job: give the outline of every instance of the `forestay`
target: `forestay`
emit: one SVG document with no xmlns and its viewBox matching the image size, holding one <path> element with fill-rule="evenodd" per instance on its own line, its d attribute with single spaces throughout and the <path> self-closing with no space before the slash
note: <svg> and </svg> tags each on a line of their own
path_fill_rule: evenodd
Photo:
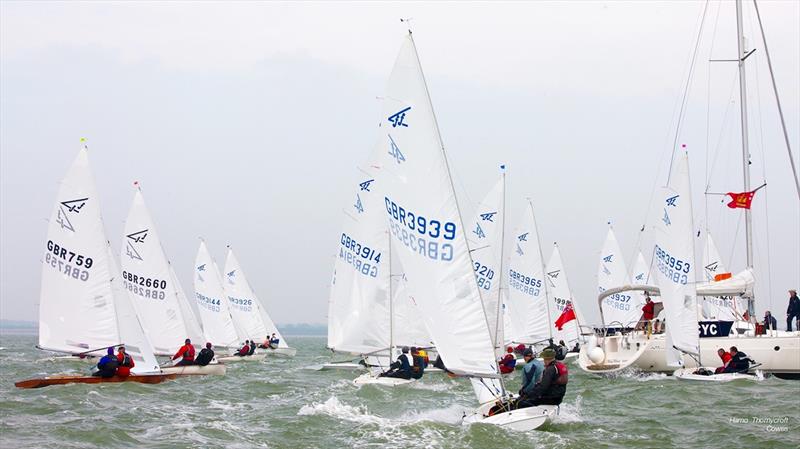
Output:
<svg viewBox="0 0 800 449">
<path fill-rule="evenodd" d="M 467 241 L 471 252 L 473 267 L 484 306 L 486 317 L 496 356 L 500 358 L 504 353 L 504 335 L 502 311 L 504 291 L 501 287 L 502 272 L 501 261 L 503 254 L 503 245 L 505 218 L 505 174 L 503 174 L 492 189 L 478 206 L 476 215 L 468 227 Z"/>
<path fill-rule="evenodd" d="M 379 140 L 383 147 L 381 165 L 387 184 L 384 199 L 384 211 L 389 223 L 393 249 L 406 272 L 409 294 L 415 299 L 427 328 L 447 368 L 455 373 L 485 376 L 497 376 L 497 367 L 491 339 L 453 187 L 433 111 L 413 41 L 409 33 L 396 60 L 382 104 L 383 118 L 381 122 Z"/>
<path fill-rule="evenodd" d="M 509 249 L 507 274 L 508 290 L 506 302 L 506 310 L 510 327 L 507 331 L 507 339 L 512 342 L 531 343 L 552 337 L 555 330 L 549 317 L 546 290 L 543 279 L 544 275 L 543 260 L 540 248 L 537 228 L 531 203 L 527 202 L 518 226 L 514 230 Z"/>
<path fill-rule="evenodd" d="M 676 156 L 672 164 L 668 185 L 661 189 L 660 196 L 663 210 L 655 228 L 655 243 L 654 252 L 656 267 L 655 276 L 663 303 L 667 322 L 666 331 L 666 343 L 667 363 L 671 366 L 682 366 L 681 352 L 692 354 L 699 354 L 699 336 L 696 311 L 695 272 L 691 194 L 689 177 L 688 156 L 684 153 Z"/>
<path fill-rule="evenodd" d="M 248 281 L 232 249 L 229 247 L 226 259 L 225 270 L 224 290 L 233 320 L 237 323 L 237 327 L 247 336 L 258 341 L 274 333 L 279 340 L 278 347 L 288 347 L 288 345 L 267 313 L 263 304 L 256 295 Z"/>
<path fill-rule="evenodd" d="M 554 323 L 564 310 L 567 304 L 571 302 L 576 318 L 576 319 L 566 323 L 560 332 L 554 326 L 554 339 L 557 341 L 562 340 L 570 344 L 575 341 L 580 339 L 580 330 L 579 325 L 585 322 L 580 308 L 576 302 L 569 286 L 567 275 L 561 258 L 559 249 L 557 243 L 546 266 L 546 278 L 548 282 L 549 291 L 553 304 L 551 311 L 552 322 Z"/>
<path fill-rule="evenodd" d="M 122 283 L 139 315 L 142 326 L 157 355 L 172 355 L 183 343 L 186 338 L 202 339 L 202 335 L 193 334 L 185 325 L 194 317 L 190 315 L 185 317 L 178 300 L 177 280 L 173 276 L 154 224 L 145 203 L 140 189 L 136 188 L 132 204 L 125 224 L 121 250 Z"/>
<path fill-rule="evenodd" d="M 59 187 L 58 195 L 49 223 L 42 261 L 41 289 L 39 303 L 39 346 L 44 349 L 69 353 L 79 353 L 87 350 L 122 343 L 117 327 L 114 294 L 111 281 L 118 274 L 113 268 L 99 206 L 98 198 L 89 164 L 87 149 L 82 147 Z"/>
<path fill-rule="evenodd" d="M 629 284 L 628 275 L 623 255 L 611 226 L 610 225 L 600 257 L 598 272 L 598 287 L 600 293 L 611 288 Z M 641 316 L 641 308 L 644 304 L 644 299 L 638 295 L 633 295 L 629 293 L 616 293 L 605 298 L 601 305 L 603 317 L 606 325 L 633 327 Z"/>
<path fill-rule="evenodd" d="M 217 266 L 210 255 L 204 241 L 201 239 L 195 262 L 194 284 L 195 296 L 206 336 L 213 345 L 232 348 L 236 347 L 245 340 L 250 338 L 237 329 L 231 315 L 225 295 Z"/>
</svg>

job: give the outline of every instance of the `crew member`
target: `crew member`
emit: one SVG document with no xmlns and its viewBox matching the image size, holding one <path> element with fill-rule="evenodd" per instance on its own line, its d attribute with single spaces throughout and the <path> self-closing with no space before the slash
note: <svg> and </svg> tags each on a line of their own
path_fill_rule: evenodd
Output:
<svg viewBox="0 0 800 449">
<path fill-rule="evenodd" d="M 381 373 L 378 377 L 391 377 L 396 378 L 411 379 L 411 363 L 409 359 L 409 347 L 403 346 L 401 354 L 396 361 L 391 364 L 388 371 Z"/>
<path fill-rule="evenodd" d="M 531 348 L 526 348 L 523 353 L 524 364 L 521 375 L 521 388 L 519 391 L 519 395 L 518 404 L 522 403 L 528 399 L 531 395 L 535 386 L 540 381 L 544 368 L 544 364 L 540 361 L 535 359 Z"/>
<path fill-rule="evenodd" d="M 195 360 L 195 364 L 201 366 L 205 366 L 209 364 L 213 360 L 214 356 L 214 352 L 212 348 L 212 344 L 209 342 L 207 342 L 204 348 L 200 351 Z"/>
<path fill-rule="evenodd" d="M 775 317 L 770 314 L 772 313 L 768 310 L 765 312 L 764 321 L 763 323 L 766 330 L 777 330 L 777 321 Z"/>
<path fill-rule="evenodd" d="M 645 326 L 651 321 L 652 321 L 654 317 L 655 305 L 649 295 L 650 294 L 646 294 L 645 300 L 646 302 L 642 309 L 643 314 L 642 318 Z"/>
<path fill-rule="evenodd" d="M 184 345 L 180 348 L 172 358 L 172 360 L 177 360 L 180 356 L 181 360 L 174 364 L 174 366 L 185 366 L 194 364 L 195 353 L 195 349 L 191 344 L 191 340 L 187 338 Z"/>
<path fill-rule="evenodd" d="M 730 361 L 723 372 L 728 373 L 746 373 L 749 369 L 751 360 L 745 353 L 738 351 L 737 347 L 733 346 L 729 349 L 731 357 Z"/>
<path fill-rule="evenodd" d="M 508 374 L 513 372 L 515 368 L 516 364 L 516 360 L 513 348 L 509 346 L 506 353 L 503 358 L 498 361 L 501 374 Z"/>
<path fill-rule="evenodd" d="M 280 340 L 276 335 L 276 333 L 272 333 L 269 344 L 272 349 L 277 349 L 279 345 L 280 341 Z"/>
<path fill-rule="evenodd" d="M 411 347 L 411 355 L 413 363 L 411 367 L 411 377 L 418 380 L 418 379 L 422 378 L 426 364 L 424 358 L 420 355 L 420 351 L 415 347 Z"/>
<path fill-rule="evenodd" d="M 568 382 L 568 376 L 566 365 L 555 360 L 555 351 L 548 349 L 544 349 L 541 354 L 545 367 L 540 382 L 536 384 L 530 394 L 526 396 L 523 400 L 519 402 L 518 408 L 530 407 L 544 404 L 549 405 L 560 405 L 566 392 L 566 386 Z"/>
<path fill-rule="evenodd" d="M 240 356 L 246 356 L 249 354 L 250 350 L 250 341 L 246 340 L 243 346 L 239 349 L 235 355 Z"/>
<path fill-rule="evenodd" d="M 715 369 L 715 374 L 723 373 L 729 363 L 731 359 L 731 354 L 722 348 L 718 348 L 718 354 L 724 365 Z"/>
<path fill-rule="evenodd" d="M 91 375 L 104 378 L 110 378 L 114 376 L 118 368 L 119 364 L 117 357 L 114 354 L 114 350 L 112 346 L 107 349 L 107 355 L 103 356 L 97 364 L 98 370 Z"/>
<path fill-rule="evenodd" d="M 117 358 L 119 365 L 118 369 L 116 374 L 121 377 L 126 377 L 130 375 L 130 371 L 135 365 L 133 358 L 128 354 L 127 354 L 124 346 L 120 346 L 118 349 Z"/>
<path fill-rule="evenodd" d="M 257 347 L 255 342 L 256 341 L 252 340 L 250 342 L 250 348 L 247 355 L 253 355 L 255 352 Z"/>
<path fill-rule="evenodd" d="M 800 298 L 798 298 L 796 290 L 789 290 L 789 302 L 787 310 L 787 331 L 792 333 L 792 322 L 795 318 L 797 321 L 797 329 L 800 330 Z"/>
</svg>

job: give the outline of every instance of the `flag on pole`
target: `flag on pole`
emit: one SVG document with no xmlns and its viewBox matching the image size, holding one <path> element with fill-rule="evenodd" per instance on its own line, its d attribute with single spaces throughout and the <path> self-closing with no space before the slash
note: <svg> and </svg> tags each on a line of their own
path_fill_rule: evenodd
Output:
<svg viewBox="0 0 800 449">
<path fill-rule="evenodd" d="M 564 325 L 568 322 L 577 319 L 573 309 L 572 304 L 568 302 L 564 310 L 555 322 L 554 324 L 558 330 L 562 330 Z"/>
<path fill-rule="evenodd" d="M 741 208 L 750 209 L 753 198 L 756 191 L 737 193 L 729 192 L 725 194 L 731 196 L 732 200 L 726 205 L 730 208 Z"/>
</svg>

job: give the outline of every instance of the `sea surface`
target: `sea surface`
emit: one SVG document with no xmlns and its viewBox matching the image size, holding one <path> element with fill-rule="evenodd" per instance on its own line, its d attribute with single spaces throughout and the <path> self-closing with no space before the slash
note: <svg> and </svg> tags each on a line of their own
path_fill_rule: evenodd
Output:
<svg viewBox="0 0 800 449">
<path fill-rule="evenodd" d="M 477 448 L 506 449 L 530 447 L 591 448 L 723 447 L 800 448 L 800 382 L 769 378 L 759 382 L 740 381 L 714 385 L 680 382 L 666 376 L 627 374 L 612 379 L 588 376 L 571 364 L 568 392 L 555 423 L 528 433 L 509 431 L 485 424 L 461 425 L 462 414 L 476 405 L 469 381 L 431 373 L 415 384 L 395 388 L 368 386 L 357 388 L 350 382 L 358 373 L 343 371 L 318 371 L 307 368 L 333 359 L 322 337 L 289 337 L 289 344 L 299 350 L 294 359 L 272 357 L 262 362 L 230 364 L 226 377 L 204 376 L 182 378 L 151 386 L 134 383 L 54 386 L 28 390 L 14 388 L 14 381 L 61 372 L 88 373 L 88 363 L 43 361 L 47 354 L 34 348 L 36 335 L 0 334 L 0 448 L 267 448 Z M 520 383 L 516 376 L 507 383 L 516 391 Z"/>
</svg>

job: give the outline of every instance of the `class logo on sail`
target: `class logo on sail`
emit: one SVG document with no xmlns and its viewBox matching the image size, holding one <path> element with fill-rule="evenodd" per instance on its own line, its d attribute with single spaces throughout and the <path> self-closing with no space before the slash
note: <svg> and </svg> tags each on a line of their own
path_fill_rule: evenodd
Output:
<svg viewBox="0 0 800 449">
<path fill-rule="evenodd" d="M 516 253 L 521 256 L 525 255 L 522 249 L 518 243 L 516 246 Z"/>
<path fill-rule="evenodd" d="M 388 154 L 394 158 L 398 164 L 402 163 L 406 160 L 403 154 L 399 148 L 390 134 L 388 134 L 390 147 L 388 153 Z"/>
<path fill-rule="evenodd" d="M 371 192 L 369 189 L 370 186 L 373 181 L 374 183 L 374 179 L 370 179 L 368 180 L 363 182 L 359 184 L 360 190 L 363 191 Z"/>
<path fill-rule="evenodd" d="M 607 263 L 612 263 L 613 254 L 609 254 L 608 256 L 603 257 L 603 261 Z"/>
<path fill-rule="evenodd" d="M 204 282 L 204 278 L 202 277 L 201 273 L 205 271 L 206 264 L 203 264 L 197 267 L 197 272 L 198 280 L 202 282 Z"/>
<path fill-rule="evenodd" d="M 143 260 L 140 254 L 137 250 L 134 244 L 138 245 L 144 242 L 148 234 L 149 229 L 144 229 L 144 230 L 132 233 L 127 235 L 126 248 L 126 255 L 134 260 Z"/>
<path fill-rule="evenodd" d="M 389 122 L 392 124 L 392 127 L 409 127 L 404 121 L 407 113 L 412 107 L 406 107 L 406 108 L 388 117 Z"/>
<path fill-rule="evenodd" d="M 56 222 L 63 228 L 75 233 L 75 229 L 69 218 L 70 213 L 78 214 L 85 205 L 89 198 L 83 198 L 65 201 L 60 203 L 60 205 L 57 214 Z"/>
<path fill-rule="evenodd" d="M 498 213 L 496 212 L 490 212 L 486 213 L 480 214 L 481 220 L 486 221 L 493 222 L 493 217 Z"/>
<path fill-rule="evenodd" d="M 364 211 L 363 203 L 362 202 L 359 194 L 357 194 L 357 199 L 355 204 L 354 205 L 355 208 L 358 213 L 363 213 Z"/>
<path fill-rule="evenodd" d="M 482 239 L 486 237 L 485 233 L 481 227 L 479 223 L 476 223 L 476 229 L 472 232 L 478 236 L 478 238 Z"/>
<path fill-rule="evenodd" d="M 234 279 L 236 271 L 237 270 L 233 270 L 227 273 L 226 272 L 227 279 L 229 284 L 234 285 L 235 285 Z"/>
<path fill-rule="evenodd" d="M 520 242 L 527 241 L 527 238 L 529 234 L 530 233 L 526 232 L 517 237 Z"/>
</svg>

